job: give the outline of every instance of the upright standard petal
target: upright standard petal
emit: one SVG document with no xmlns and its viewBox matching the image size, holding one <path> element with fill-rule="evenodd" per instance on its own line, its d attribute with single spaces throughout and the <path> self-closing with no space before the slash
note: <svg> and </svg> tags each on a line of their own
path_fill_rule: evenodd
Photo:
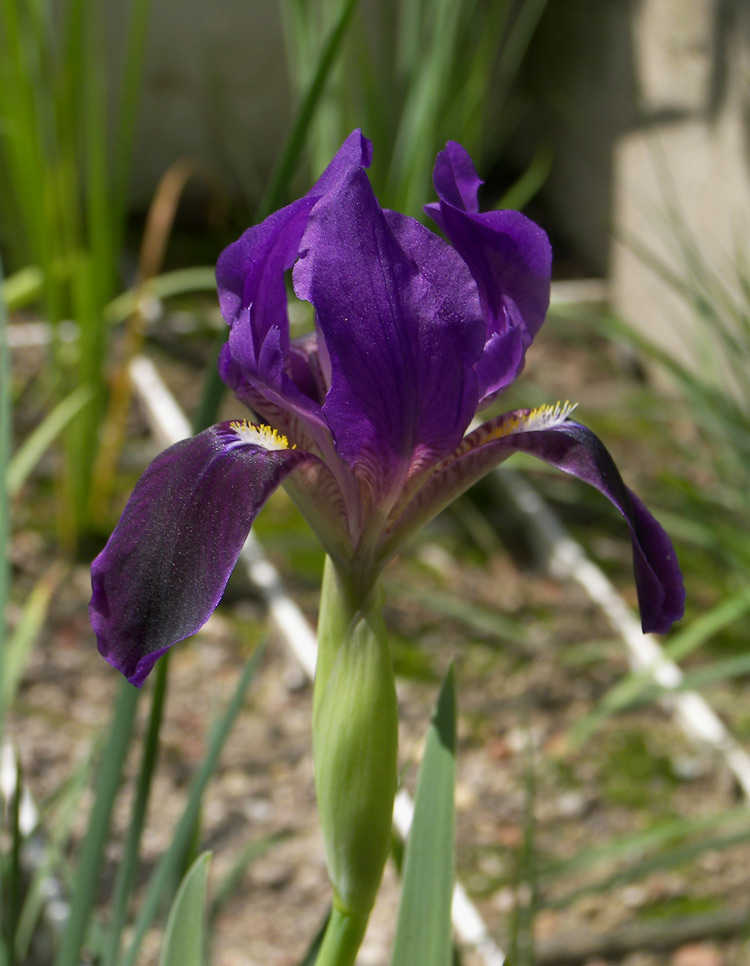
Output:
<svg viewBox="0 0 750 966">
<path fill-rule="evenodd" d="M 433 176 L 440 203 L 426 206 L 425 210 L 440 226 L 469 267 L 477 285 L 487 326 L 485 355 L 478 371 L 482 405 L 513 381 L 523 366 L 524 354 L 543 322 L 549 305 L 551 262 L 551 247 L 544 231 L 520 213 L 513 211 L 493 211 L 479 214 L 477 192 L 482 183 L 467 152 L 455 142 L 449 142 L 445 150 L 438 155 Z"/>
<path fill-rule="evenodd" d="M 317 200 L 357 168 L 370 166 L 373 146 L 357 129 L 345 141 L 316 183 L 304 197 L 269 216 L 264 222 L 245 231 L 239 239 L 224 250 L 218 260 L 216 272 L 220 306 L 226 322 L 232 327 L 243 311 L 253 307 L 252 326 L 248 333 L 256 358 L 270 328 L 275 327 L 281 330 L 284 350 L 288 344 L 288 323 L 286 311 L 286 295 L 283 274 L 296 260 L 299 244 L 310 210 Z"/>
<path fill-rule="evenodd" d="M 315 185 L 305 196 L 271 215 L 261 224 L 249 229 L 220 255 L 216 271 L 221 311 L 231 330 L 219 360 L 219 370 L 222 378 L 240 398 L 267 419 L 274 419 L 285 409 L 297 414 L 319 437 L 323 426 L 320 395 L 310 390 L 317 378 L 307 359 L 292 350 L 290 342 L 285 275 L 297 259 L 300 242 L 310 213 L 316 202 L 353 171 L 370 164 L 372 153 L 371 143 L 356 130 L 348 137 Z"/>
<path fill-rule="evenodd" d="M 588 483 L 602 493 L 622 514 L 630 528 L 638 598 L 644 631 L 663 633 L 683 615 L 685 591 L 674 548 L 667 534 L 634 493 L 626 487 L 611 456 L 598 438 L 587 428 L 568 419 L 572 406 L 559 406 L 507 413 L 485 424 L 468 436 L 451 456 L 438 467 L 422 489 L 401 509 L 383 548 L 388 556 L 413 530 L 422 525 L 489 471 L 517 451 L 526 452 Z"/>
<path fill-rule="evenodd" d="M 172 446 L 155 459 L 138 482 L 118 524 L 106 546 L 92 564 L 92 594 L 90 616 L 102 655 L 134 684 L 140 686 L 158 658 L 171 645 L 195 632 L 204 624 L 220 600 L 256 514 L 273 491 L 292 470 L 310 456 L 303 451 L 287 448 L 286 441 L 270 430 L 239 423 L 223 423 Z"/>
<path fill-rule="evenodd" d="M 323 410 L 340 455 L 368 484 L 378 500 L 398 487 L 416 466 L 445 456 L 459 441 L 477 406 L 475 367 L 484 343 L 484 326 L 476 290 L 465 264 L 444 241 L 412 219 L 380 210 L 365 173 L 358 170 L 320 200 L 312 211 L 293 278 L 298 297 L 313 302 L 331 363 L 331 384 Z"/>
</svg>

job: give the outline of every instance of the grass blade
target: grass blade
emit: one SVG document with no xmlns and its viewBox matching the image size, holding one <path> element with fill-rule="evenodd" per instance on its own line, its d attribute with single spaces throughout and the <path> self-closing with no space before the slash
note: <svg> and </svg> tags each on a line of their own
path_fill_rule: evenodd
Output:
<svg viewBox="0 0 750 966">
<path fill-rule="evenodd" d="M 610 864 L 617 860 L 638 856 L 661 849 L 668 850 L 674 844 L 684 840 L 689 836 L 709 830 L 716 831 L 726 826 L 747 825 L 747 807 L 743 804 L 721 812 L 695 818 L 671 818 L 634 833 L 628 833 L 606 843 L 579 851 L 569 858 L 554 860 L 538 865 L 537 876 L 544 884 L 589 870 L 600 864 Z"/>
<path fill-rule="evenodd" d="M 116 147 L 114 155 L 113 195 L 116 227 L 121 233 L 125 220 L 127 196 L 132 158 L 142 75 L 145 56 L 148 24 L 151 0 L 133 0 L 131 8 L 117 118 Z"/>
<path fill-rule="evenodd" d="M 64 428 L 93 397 L 93 392 L 88 386 L 81 386 L 60 402 L 35 430 L 27 438 L 12 458 L 8 467 L 7 480 L 8 493 L 11 498 L 16 496 L 44 454 Z"/>
<path fill-rule="evenodd" d="M 112 916 L 103 956 L 104 966 L 116 966 L 120 953 L 122 931 L 126 922 L 129 898 L 132 894 L 138 865 L 139 850 L 159 748 L 159 737 L 163 715 L 167 687 L 170 652 L 167 652 L 157 664 L 148 726 L 143 746 L 141 766 L 124 851 L 115 882 L 112 904 Z"/>
<path fill-rule="evenodd" d="M 211 853 L 203 852 L 193 863 L 183 879 L 171 908 L 165 932 L 165 938 L 158 966 L 201 966 L 204 960 L 203 952 L 205 929 L 205 898 Z"/>
<path fill-rule="evenodd" d="M 250 865 L 261 857 L 275 845 L 288 838 L 291 832 L 286 829 L 263 838 L 246 843 L 228 871 L 224 875 L 221 880 L 215 884 L 209 910 L 209 919 L 212 923 L 220 913 L 227 902 L 231 899 L 246 873 Z"/>
<path fill-rule="evenodd" d="M 265 651 L 265 644 L 260 644 L 246 663 L 238 681 L 235 691 L 223 714 L 212 729 L 207 752 L 194 778 L 186 804 L 169 848 L 156 866 L 135 925 L 133 938 L 127 953 L 122 960 L 122 966 L 134 966 L 143 938 L 157 912 L 165 890 L 177 870 L 180 859 L 184 855 L 194 833 L 204 791 L 215 768 L 224 745 L 243 703 L 245 693 Z"/>
<path fill-rule="evenodd" d="M 694 863 L 700 855 L 710 852 L 718 851 L 749 842 L 750 833 L 747 828 L 741 831 L 701 840 L 672 848 L 660 854 L 646 858 L 619 872 L 580 887 L 550 901 L 540 901 L 540 907 L 554 909 L 564 908 L 586 895 L 594 894 L 599 895 L 613 889 L 645 878 L 653 873 Z"/>
<path fill-rule="evenodd" d="M 84 940 L 94 902 L 101 864 L 115 798 L 120 782 L 123 765 L 130 742 L 137 704 L 140 692 L 127 682 L 123 682 L 112 720 L 110 735 L 105 749 L 97 787 L 96 797 L 75 876 L 71 912 L 62 943 L 55 961 L 55 966 L 76 966 L 79 962 L 79 951 Z"/>
<path fill-rule="evenodd" d="M 5 304 L 7 311 L 13 312 L 25 306 L 38 299 L 42 293 L 44 282 L 44 274 L 37 266 L 29 266 L 18 271 L 3 281 L 0 287 L 0 298 Z"/>
<path fill-rule="evenodd" d="M 115 324 L 125 321 L 137 311 L 142 300 L 149 298 L 163 299 L 186 294 L 201 292 L 216 292 L 215 266 L 201 266 L 170 271 L 153 277 L 142 285 L 129 289 L 108 303 L 104 311 L 105 318 L 108 324 Z"/>
<path fill-rule="evenodd" d="M 65 568 L 60 563 L 52 565 L 37 581 L 25 602 L 19 621 L 5 643 L 3 659 L 2 700 L 8 708 L 12 703 L 30 653 L 45 620 L 51 599 L 65 572 Z"/>
<path fill-rule="evenodd" d="M 11 408 L 10 363 L 7 335 L 7 319 L 4 299 L 0 299 L 0 748 L 3 744 L 6 680 L 5 658 L 6 654 L 6 632 L 5 617 L 9 594 L 10 572 L 8 548 L 10 537 L 9 498 L 7 490 L 7 477 L 6 468 L 10 459 L 10 444 L 12 427 Z M 4 908 L 7 899 L 4 895 L 4 873 L 6 858 L 0 844 L 0 909 Z M 9 949 L 0 947 L 0 958 L 10 959 Z M 0 284 L 3 280 L 3 267 L 0 259 Z"/>
<path fill-rule="evenodd" d="M 81 800 L 90 784 L 93 763 L 102 742 L 95 740 L 81 763 L 54 794 L 56 802 L 53 815 L 52 810 L 43 814 L 40 825 L 26 842 L 37 856 L 28 863 L 33 869 L 18 922 L 15 944 L 15 957 L 20 964 L 29 961 L 29 950 L 41 924 L 43 910 L 50 902 L 63 897 L 62 879 L 70 881 L 70 871 L 68 865 L 73 825 L 81 807 Z M 56 940 L 64 927 L 64 921 L 58 930 L 48 922 L 44 924 L 45 939 L 54 948 Z M 45 835 L 44 829 L 49 829 L 49 837 Z"/>
<path fill-rule="evenodd" d="M 324 916 L 321 924 L 306 953 L 298 966 L 315 966 L 318 956 L 319 951 L 322 945 L 323 938 L 327 930 L 331 912 L 330 905 Z"/>
<path fill-rule="evenodd" d="M 574 725 L 570 733 L 571 744 L 578 748 L 609 717 L 642 701 L 646 695 L 654 699 L 662 692 L 654 681 L 652 671 L 647 669 L 629 674 L 610 689 L 596 707 Z M 665 660 L 677 661 L 687 656 L 724 628 L 745 615 L 750 608 L 750 595 L 746 589 L 738 594 L 724 600 L 710 610 L 695 619 L 682 630 L 674 634 L 664 653 Z"/>
<path fill-rule="evenodd" d="M 269 188 L 264 197 L 257 214 L 257 220 L 260 221 L 282 204 L 290 181 L 298 164 L 304 142 L 327 82 L 340 50 L 358 0 L 344 0 L 337 20 L 326 42 L 322 48 L 314 73 L 295 117 L 293 125 L 284 147 Z"/>
<path fill-rule="evenodd" d="M 414 818 L 405 853 L 403 883 L 391 966 L 411 966 L 428 963 L 432 966 L 452 966 L 451 907 L 454 875 L 455 808 L 454 804 L 456 728 L 456 695 L 454 674 L 451 666 L 444 681 L 429 730 L 416 793 Z"/>
<path fill-rule="evenodd" d="M 5 673 L 4 669 L 5 653 L 5 617 L 9 592 L 10 572 L 7 549 L 10 539 L 10 504 L 7 483 L 7 467 L 9 463 L 12 427 L 11 407 L 10 354 L 7 337 L 7 318 L 4 300 L 0 299 L 0 746 L 2 742 L 4 715 Z M 2 879 L 0 875 L 0 908 L 2 905 Z M 3 279 L 3 267 L 0 259 L 0 284 Z"/>
</svg>

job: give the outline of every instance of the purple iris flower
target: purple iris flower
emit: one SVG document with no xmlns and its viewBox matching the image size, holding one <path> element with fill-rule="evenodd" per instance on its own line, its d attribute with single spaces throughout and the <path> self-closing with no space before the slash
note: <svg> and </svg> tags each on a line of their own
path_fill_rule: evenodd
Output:
<svg viewBox="0 0 750 966">
<path fill-rule="evenodd" d="M 477 192 L 481 182 L 465 149 L 451 141 L 437 157 L 433 178 L 439 201 L 426 208 L 449 242 L 409 217 L 380 208 L 366 175 L 372 144 L 355 130 L 309 193 L 247 231 L 221 254 L 216 268 L 220 305 L 230 331 L 219 361 L 221 377 L 255 414 L 255 421 L 223 422 L 162 452 L 142 475 L 106 547 L 92 565 L 91 619 L 103 657 L 139 686 L 164 650 L 198 630 L 217 606 L 255 516 L 277 486 L 283 482 L 355 595 L 363 600 L 403 541 L 488 471 L 521 450 L 590 483 L 612 502 L 630 526 L 638 595 L 644 630 L 663 632 L 683 614 L 684 590 L 674 550 L 666 533 L 624 483 L 605 447 L 587 428 L 571 420 L 569 404 L 505 413 L 466 434 L 475 414 L 517 378 L 526 352 L 543 321 L 549 302 L 551 250 L 544 231 L 514 211 L 478 212 Z M 315 331 L 299 339 L 290 338 L 285 274 L 291 269 L 295 295 L 315 307 Z"/>
</svg>

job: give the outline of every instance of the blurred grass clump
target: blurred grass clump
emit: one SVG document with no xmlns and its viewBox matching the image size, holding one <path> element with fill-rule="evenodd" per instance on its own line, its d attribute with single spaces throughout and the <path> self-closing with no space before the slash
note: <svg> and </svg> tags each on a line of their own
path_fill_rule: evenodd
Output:
<svg viewBox="0 0 750 966">
<path fill-rule="evenodd" d="M 38 0 L 20 4 L 12 0 L 3 0 L 0 17 L 0 240 L 8 274 L 24 272 L 16 286 L 16 304 L 38 299 L 52 331 L 51 364 L 47 373 L 48 391 L 55 400 L 71 399 L 74 392 L 84 390 L 88 397 L 64 428 L 64 470 L 60 477 L 58 500 L 62 541 L 70 547 L 90 522 L 89 492 L 97 438 L 107 399 L 106 370 L 108 339 L 103 310 L 120 288 L 119 268 L 128 203 L 129 169 L 137 112 L 149 0 L 133 0 L 122 52 L 122 73 L 113 78 L 104 40 L 103 5 L 95 0 L 69 0 L 61 4 Z M 110 85 L 114 86 L 115 109 L 107 100 Z"/>
</svg>

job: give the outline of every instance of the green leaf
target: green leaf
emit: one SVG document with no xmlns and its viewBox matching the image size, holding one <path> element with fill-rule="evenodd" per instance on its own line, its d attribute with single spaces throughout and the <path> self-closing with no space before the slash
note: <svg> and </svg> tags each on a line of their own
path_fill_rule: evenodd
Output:
<svg viewBox="0 0 750 966">
<path fill-rule="evenodd" d="M 97 783 L 96 795 L 73 884 L 71 913 L 54 966 L 75 966 L 80 960 L 80 953 L 93 908 L 113 807 L 132 733 L 139 691 L 123 680 L 111 723 L 111 728 Z"/>
<path fill-rule="evenodd" d="M 261 643 L 255 650 L 243 668 L 231 699 L 211 730 L 207 752 L 194 777 L 182 816 L 175 830 L 170 846 L 160 859 L 152 875 L 136 921 L 130 947 L 121 960 L 122 966 L 134 966 L 142 941 L 158 909 L 168 885 L 176 871 L 194 832 L 201 805 L 203 794 L 217 764 L 225 742 L 242 707 L 246 691 L 265 651 L 265 644 Z"/>
<path fill-rule="evenodd" d="M 7 485 L 9 496 L 15 497 L 41 458 L 60 433 L 70 421 L 93 397 L 93 390 L 87 386 L 80 386 L 58 404 L 44 420 L 27 438 L 10 461 L 7 472 Z"/>
<path fill-rule="evenodd" d="M 205 897 L 211 852 L 204 852 L 193 863 L 183 879 L 169 913 L 164 942 L 158 966 L 202 966 L 205 928 Z"/>
<path fill-rule="evenodd" d="M 295 115 L 293 124 L 282 151 L 280 160 L 275 168 L 271 184 L 259 207 L 258 221 L 262 220 L 283 203 L 290 182 L 300 158 L 307 133 L 318 110 L 328 80 L 338 57 L 358 0 L 344 0 L 332 29 L 321 49 L 314 73 Z"/>
<path fill-rule="evenodd" d="M 159 749 L 159 740 L 166 695 L 171 652 L 166 652 L 157 664 L 154 675 L 154 685 L 148 726 L 142 745 L 141 765 L 131 812 L 131 819 L 124 845 L 122 858 L 117 871 L 110 909 L 111 913 L 107 940 L 102 952 L 102 966 L 116 966 L 119 959 L 122 934 L 127 918 L 129 901 L 134 891 L 141 841 Z"/>
<path fill-rule="evenodd" d="M 324 916 L 319 928 L 303 958 L 297 966 L 316 966 L 318 956 L 328 925 L 331 915 L 331 907 L 329 906 Z"/>
<path fill-rule="evenodd" d="M 282 830 L 257 840 L 250 841 L 243 847 L 229 869 L 215 885 L 212 891 L 213 895 L 209 910 L 209 919 L 212 923 L 237 890 L 250 865 L 256 861 L 275 845 L 286 839 L 292 834 L 290 830 Z"/>
<path fill-rule="evenodd" d="M 312 78 L 296 111 L 291 128 L 272 176 L 271 182 L 259 205 L 255 218 L 258 223 L 283 204 L 293 175 L 301 156 L 304 142 L 313 121 L 316 117 L 329 77 L 338 57 L 352 16 L 358 0 L 344 0 L 334 27 L 320 51 Z M 202 397 L 193 421 L 194 432 L 199 432 L 215 421 L 223 389 L 216 365 L 209 370 L 204 383 Z M 217 354 L 229 332 L 227 327 L 217 342 Z"/>
<path fill-rule="evenodd" d="M 165 299 L 200 292 L 216 293 L 215 266 L 199 266 L 174 270 L 157 275 L 140 285 L 127 290 L 109 302 L 104 309 L 104 317 L 107 324 L 112 325 L 122 322 L 137 310 L 145 299 Z"/>
<path fill-rule="evenodd" d="M 10 569 L 6 547 L 9 543 L 11 534 L 10 511 L 10 501 L 7 486 L 7 468 L 10 458 L 10 441 L 12 429 L 11 375 L 10 352 L 7 340 L 7 315 L 4 301 L 0 298 L 0 556 L 0 627 L 0 667 L 0 743 L 2 739 L 4 717 L 5 671 L 6 658 L 4 617 L 10 588 Z M 0 258 L 0 285 L 3 280 L 3 264 Z M 2 876 L 0 876 L 0 905 L 2 902 Z"/>
<path fill-rule="evenodd" d="M 575 724 L 570 733 L 570 740 L 573 747 L 580 747 L 608 717 L 634 706 L 645 699 L 654 700 L 664 692 L 654 681 L 652 669 L 633 671 L 622 679 L 607 692 L 597 706 Z M 688 656 L 721 630 L 743 617 L 750 608 L 750 594 L 744 588 L 740 593 L 720 601 L 717 605 L 696 618 L 684 628 L 674 634 L 664 652 L 666 660 L 678 661 Z M 729 675 L 743 673 L 745 668 L 730 665 L 719 669 L 714 679 L 720 680 L 728 669 Z M 697 675 L 691 686 L 696 686 L 711 680 L 710 669 L 703 669 L 702 673 L 707 677 L 703 683 Z M 687 688 L 687 683 L 683 682 L 682 689 Z"/>
<path fill-rule="evenodd" d="M 2 682 L 2 701 L 5 707 L 9 707 L 13 701 L 27 662 L 45 620 L 52 597 L 65 571 L 59 564 L 53 564 L 37 581 L 24 603 L 20 618 L 14 629 L 5 642 L 4 664 Z"/>
<path fill-rule="evenodd" d="M 406 847 L 402 891 L 392 961 L 392 966 L 451 966 L 452 958 L 451 934 L 451 907 L 454 878 L 454 802 L 456 726 L 456 697 L 454 676 L 452 667 L 445 678 L 428 733 L 418 784 L 412 828 Z"/>
<path fill-rule="evenodd" d="M 13 312 L 38 299 L 42 292 L 44 283 L 44 274 L 38 266 L 28 266 L 5 279 L 0 288 L 0 300 L 4 302 L 8 311 Z"/>
</svg>

